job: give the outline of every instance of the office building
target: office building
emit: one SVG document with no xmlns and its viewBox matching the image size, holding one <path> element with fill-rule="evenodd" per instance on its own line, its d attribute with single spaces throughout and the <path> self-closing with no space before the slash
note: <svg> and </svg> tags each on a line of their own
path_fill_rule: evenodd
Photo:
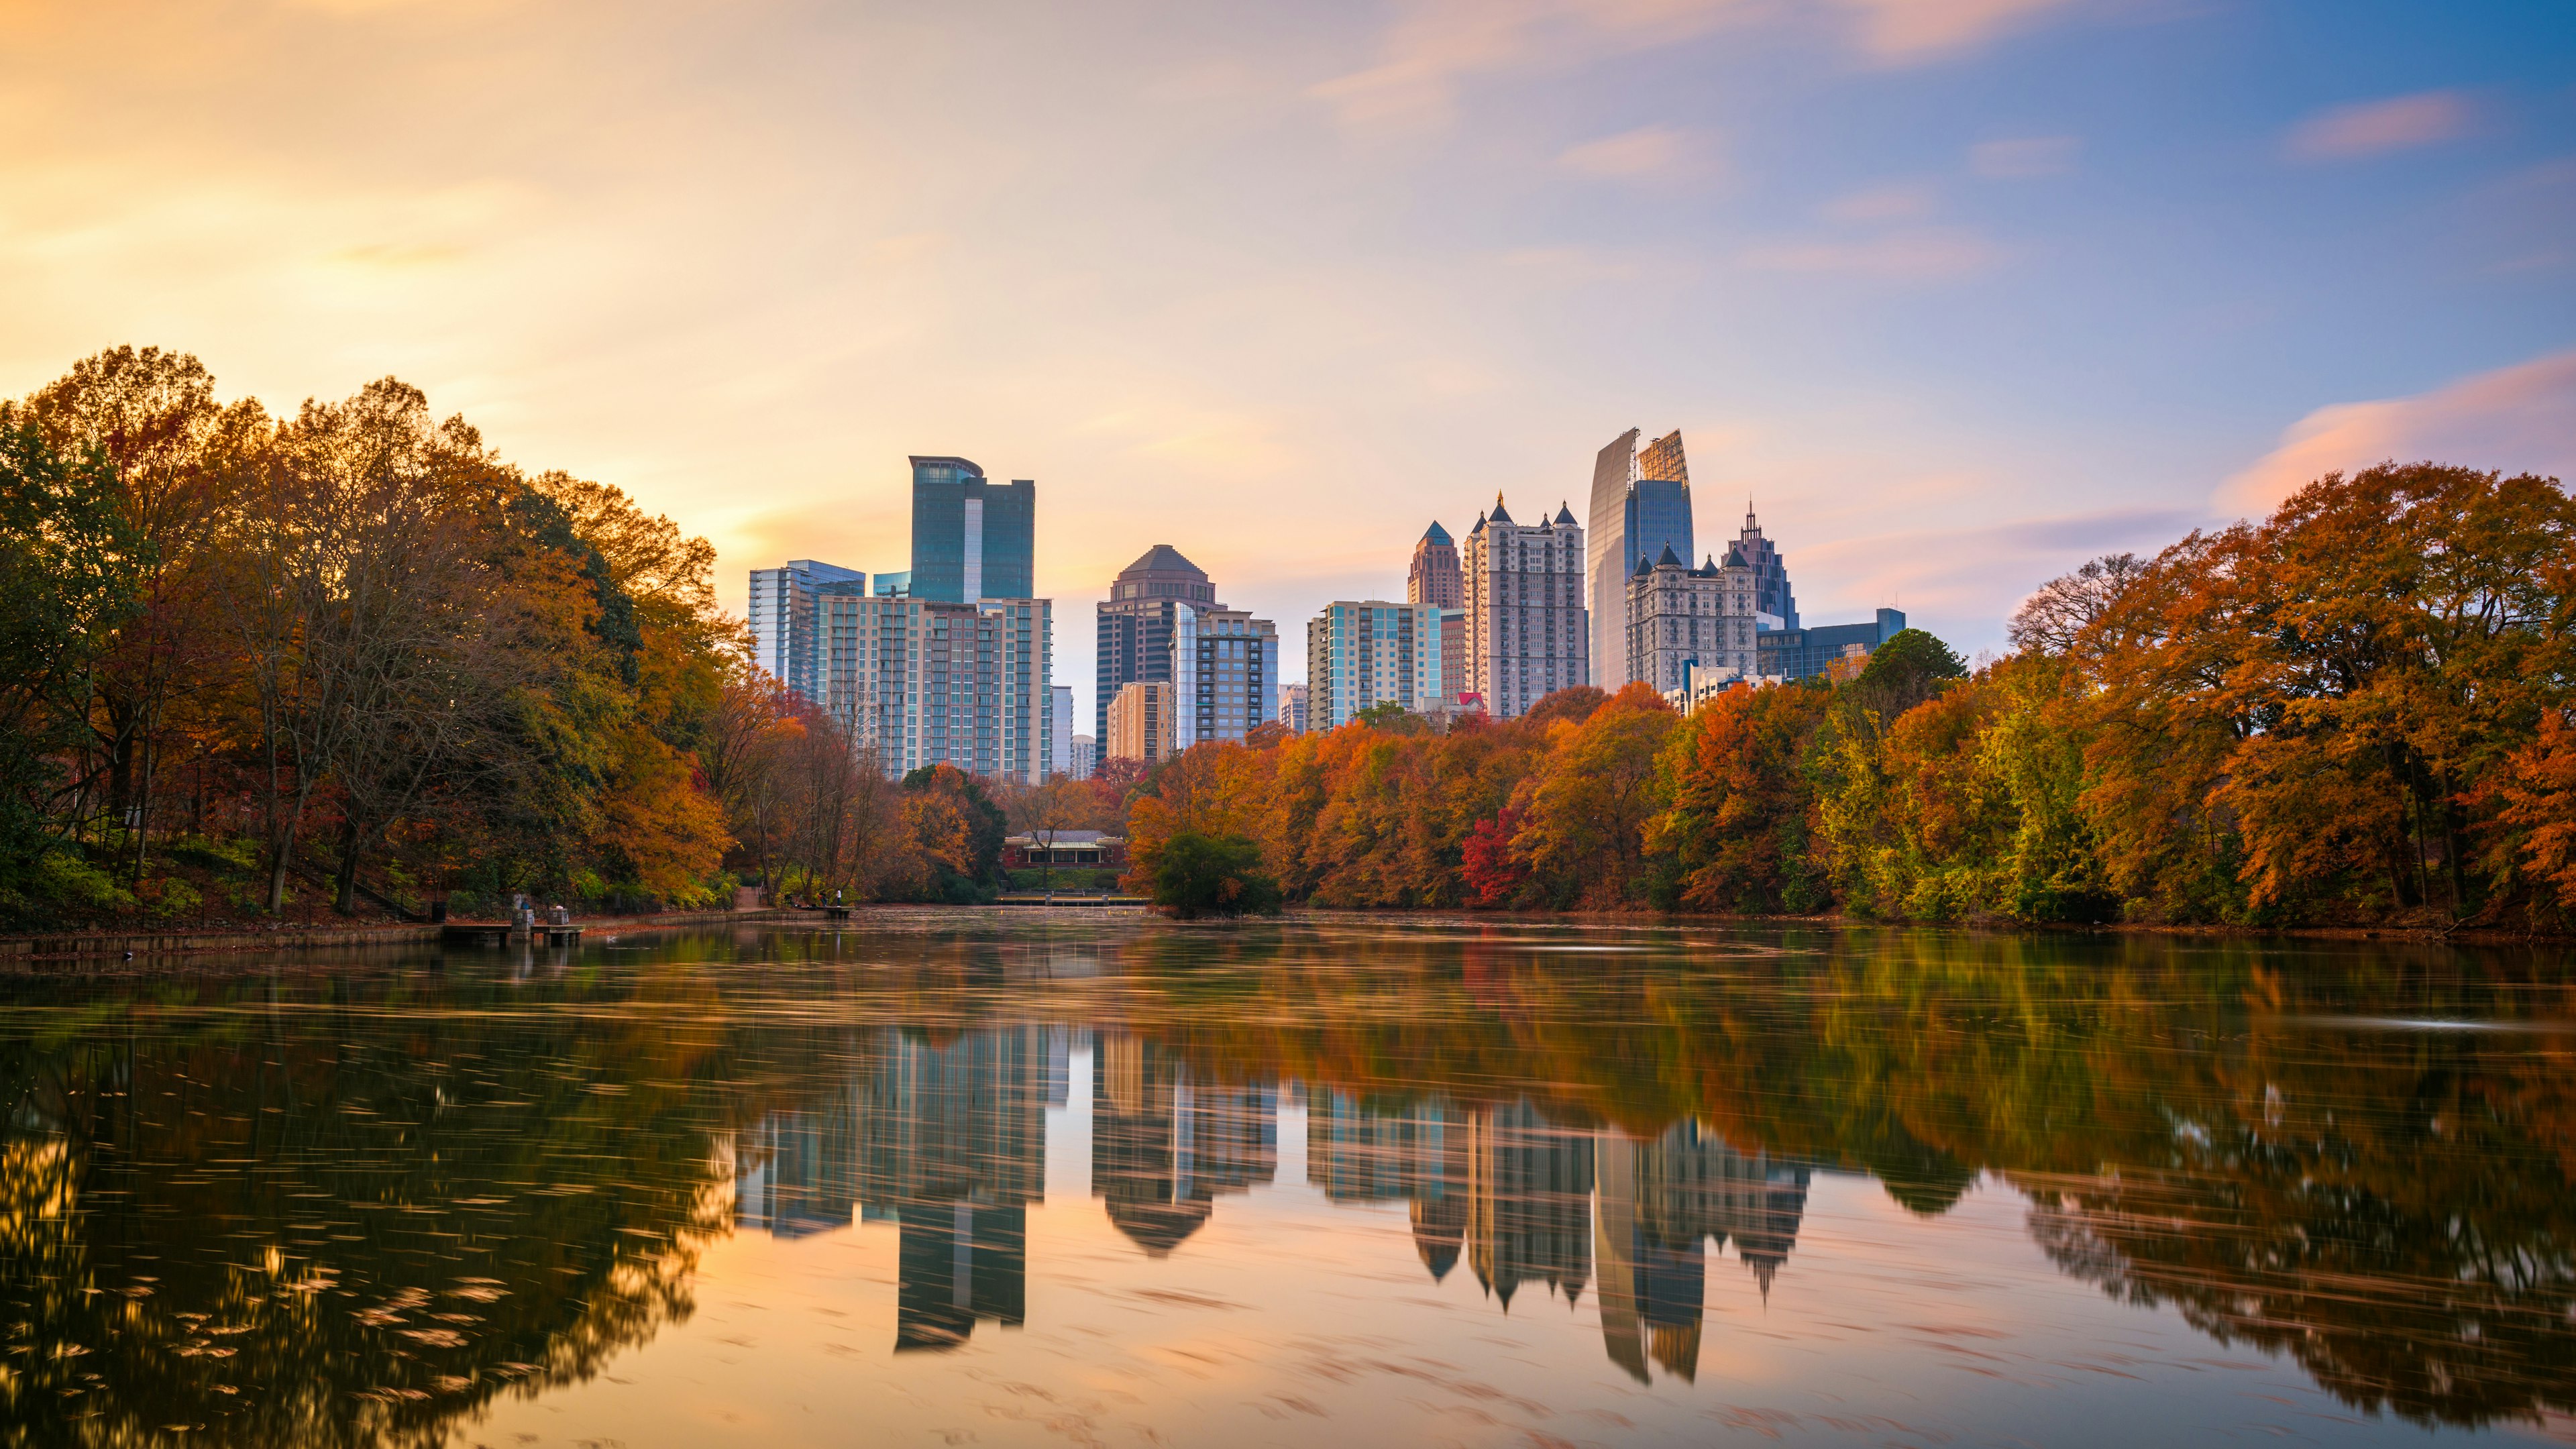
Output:
<svg viewBox="0 0 2576 1449">
<path fill-rule="evenodd" d="M 820 615 L 822 598 L 866 595 L 867 574 L 814 560 L 795 560 L 779 568 L 750 570 L 748 611 L 756 664 L 800 696 L 819 703 L 825 696 L 830 668 L 828 653 L 829 627 Z"/>
<path fill-rule="evenodd" d="M 932 601 L 971 604 L 986 598 L 1024 598 L 1033 592 L 1034 484 L 1032 480 L 988 481 L 975 463 L 958 457 L 911 456 L 913 476 L 912 559 L 908 586 L 911 596 Z"/>
<path fill-rule="evenodd" d="M 1464 547 L 1467 662 L 1464 692 L 1479 696 L 1484 710 L 1497 719 L 1517 717 L 1551 691 L 1587 683 L 1590 640 L 1584 591 L 1585 533 L 1568 508 L 1527 527 L 1512 520 L 1499 495 L 1492 513 L 1480 516 Z M 1624 619 L 1624 599 L 1614 594 L 1610 603 Z"/>
<path fill-rule="evenodd" d="M 1106 758 L 1131 759 L 1151 764 L 1167 759 L 1173 752 L 1174 688 L 1168 680 L 1133 681 L 1121 686 L 1111 701 L 1107 719 Z"/>
<path fill-rule="evenodd" d="M 1626 581 L 1642 558 L 1650 564 L 1668 547 L 1682 561 L 1695 556 L 1690 489 L 1681 435 L 1676 430 L 1640 450 L 1638 429 L 1631 429 L 1605 446 L 1597 456 L 1588 508 L 1586 569 L 1592 585 L 1589 598 L 1591 682 L 1613 692 L 1629 681 L 1624 600 Z"/>
<path fill-rule="evenodd" d="M 1069 772 L 1070 779 L 1088 780 L 1095 774 L 1100 760 L 1098 741 L 1092 736 L 1084 734 L 1072 735 L 1071 761 Z"/>
<path fill-rule="evenodd" d="M 1306 684 L 1286 684 L 1279 687 L 1276 720 L 1293 734 L 1305 733 L 1308 726 L 1310 691 Z"/>
<path fill-rule="evenodd" d="M 1897 609 L 1880 608 L 1873 622 L 1760 631 L 1757 635 L 1757 673 L 1765 678 L 1800 679 L 1828 674 L 1838 660 L 1848 659 L 1854 646 L 1858 646 L 1864 656 L 1907 627 L 1905 614 Z"/>
<path fill-rule="evenodd" d="M 1445 609 L 1463 608 L 1463 578 L 1457 550 L 1450 536 L 1435 520 L 1416 544 L 1408 574 L 1407 603 L 1432 604 Z"/>
<path fill-rule="evenodd" d="M 1625 605 L 1627 679 L 1645 681 L 1661 693 L 1681 688 L 1731 670 L 1736 678 L 1751 678 L 1756 670 L 1756 629 L 1753 573 L 1731 552 L 1724 566 L 1712 559 L 1697 567 L 1687 566 L 1668 548 L 1650 565 L 1642 559 L 1631 573 Z"/>
<path fill-rule="evenodd" d="M 1279 647 L 1274 624 L 1241 611 L 1184 604 L 1173 607 L 1170 676 L 1175 708 L 1172 748 L 1177 753 L 1201 742 L 1241 742 L 1250 729 L 1264 722 L 1278 683 Z"/>
<path fill-rule="evenodd" d="M 1455 545 L 1445 530 L 1435 520 L 1416 544 L 1408 576 L 1407 603 L 1438 605 L 1443 611 L 1440 628 L 1442 672 L 1437 695 L 1443 708 L 1454 707 L 1466 686 L 1466 622 L 1464 577 Z"/>
<path fill-rule="evenodd" d="M 1050 714 L 1051 731 L 1048 772 L 1051 777 L 1070 777 L 1072 770 L 1072 753 L 1075 723 L 1073 691 L 1070 685 L 1055 685 L 1051 687 Z"/>
<path fill-rule="evenodd" d="M 1428 603 L 1404 604 L 1371 600 L 1331 602 L 1309 622 L 1307 632 L 1307 719 L 1312 730 L 1334 730 L 1374 705 L 1393 704 L 1418 713 L 1441 705 L 1440 606 Z"/>
</svg>

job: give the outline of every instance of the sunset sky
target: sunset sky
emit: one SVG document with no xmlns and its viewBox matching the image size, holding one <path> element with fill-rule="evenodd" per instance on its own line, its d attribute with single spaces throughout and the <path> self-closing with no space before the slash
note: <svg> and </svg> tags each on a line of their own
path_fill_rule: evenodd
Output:
<svg viewBox="0 0 2576 1449">
<path fill-rule="evenodd" d="M 1089 702 L 1092 608 L 1117 566 L 1165 541 L 1212 571 L 1224 599 L 1277 619 L 1297 677 L 1306 617 L 1332 597 L 1400 597 L 1409 545 L 1434 517 L 1460 533 L 1499 490 L 1519 508 L 1579 499 L 1596 449 L 1627 427 L 1686 433 L 1703 542 L 1729 537 L 1750 494 L 1814 623 L 1893 603 L 1970 654 L 2000 644 L 2002 618 L 2033 584 L 2103 550 L 2149 547 L 2266 504 L 2314 473 L 2397 455 L 2576 477 L 2576 11 L 2562 0 L 2453 4 L 2199 0 L 1539 0 L 1239 5 L 315 0 L 161 5 L 3 1 L 0 391 L 22 395 L 101 346 L 151 343 L 197 353 L 225 389 L 286 408 L 393 372 L 474 421 L 510 460 L 612 482 L 719 545 L 725 598 L 739 609 L 747 568 L 808 556 L 875 571 L 908 563 L 908 452 L 957 453 L 1039 485 L 1038 588 L 1057 600 L 1057 674 Z"/>
</svg>

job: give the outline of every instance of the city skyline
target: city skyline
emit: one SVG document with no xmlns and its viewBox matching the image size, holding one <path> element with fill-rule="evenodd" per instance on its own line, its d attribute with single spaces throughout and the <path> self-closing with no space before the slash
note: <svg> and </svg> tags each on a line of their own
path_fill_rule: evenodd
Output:
<svg viewBox="0 0 2576 1449">
<path fill-rule="evenodd" d="M 28 5 L 8 64 L 22 140 L 8 163 L 22 200 L 0 245 L 31 304 L 0 352 L 12 394 L 104 345 L 159 344 L 203 356 L 227 397 L 336 398 L 391 372 L 476 424 L 506 456 L 614 484 L 717 544 L 723 603 L 740 613 L 748 569 L 795 558 L 890 562 L 906 533 L 904 454 L 929 444 L 1045 481 L 1049 532 L 1030 591 L 1071 608 L 1149 532 L 1191 550 L 1241 609 L 1292 621 L 1326 598 L 1395 597 L 1387 563 L 1435 516 L 1459 531 L 1481 497 L 1560 498 L 1605 434 L 1640 419 L 1693 440 L 1694 486 L 1731 506 L 1748 491 L 1797 554 L 1813 617 L 1855 620 L 1892 605 L 1974 657 L 2024 590 L 2097 552 L 2153 545 L 2268 502 L 2299 477 L 2391 457 L 2576 472 L 2576 259 L 2567 248 L 2575 38 L 2554 6 L 2488 7 L 2474 24 L 2432 7 L 2123 0 L 1517 7 L 1484 16 L 1422 4 L 1175 23 L 1153 6 L 1080 21 L 1040 10 L 981 16 L 572 5 L 524 15 L 378 0 L 132 18 L 119 6 Z M 934 105 L 969 80 L 1007 104 Z M 1059 677 L 1088 673 L 1077 627 Z"/>
</svg>

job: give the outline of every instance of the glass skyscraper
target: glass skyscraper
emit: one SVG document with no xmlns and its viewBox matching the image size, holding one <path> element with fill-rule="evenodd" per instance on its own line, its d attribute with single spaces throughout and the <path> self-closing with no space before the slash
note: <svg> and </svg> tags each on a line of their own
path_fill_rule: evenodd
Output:
<svg viewBox="0 0 2576 1449">
<path fill-rule="evenodd" d="M 1679 430 L 1639 448 L 1640 431 L 1632 428 L 1607 444 L 1597 456 L 1587 515 L 1588 624 L 1591 683 L 1615 692 L 1627 682 L 1626 584 L 1641 557 L 1651 562 L 1668 546 L 1686 564 L 1695 554 L 1687 463 Z"/>
<path fill-rule="evenodd" d="M 912 456 L 913 480 L 911 598 L 968 604 L 984 598 L 1026 598 L 1033 593 L 1034 481 L 1022 479 L 1000 484 L 986 479 L 978 464 L 958 457 Z"/>
</svg>

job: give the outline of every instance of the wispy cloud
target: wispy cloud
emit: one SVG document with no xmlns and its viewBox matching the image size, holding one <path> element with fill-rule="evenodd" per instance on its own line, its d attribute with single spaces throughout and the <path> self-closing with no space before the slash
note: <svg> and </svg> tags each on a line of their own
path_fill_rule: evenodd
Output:
<svg viewBox="0 0 2576 1449">
<path fill-rule="evenodd" d="M 1346 124 L 1365 129 L 1413 129 L 1443 126 L 1454 117 L 1457 88 L 1467 79 L 1538 65 L 1563 65 L 1627 53 L 1701 34 L 1753 10 L 1747 0 L 1415 0 L 1382 38 L 1378 64 L 1316 85 L 1312 93 L 1335 106 Z"/>
<path fill-rule="evenodd" d="M 1759 270 L 1850 275 L 1898 280 L 1942 280 L 1981 272 L 2003 260 L 2004 250 L 1981 235 L 1961 228 L 1911 228 L 1861 240 L 1818 240 L 1781 242 L 1756 246 L 1741 253 L 1742 264 Z"/>
<path fill-rule="evenodd" d="M 1995 139 L 1971 147 L 1968 160 L 1973 174 L 1990 179 L 2032 179 L 2065 174 L 2074 170 L 2082 146 L 2078 138 L 2070 136 L 2048 136 Z"/>
<path fill-rule="evenodd" d="M 1846 8 L 1857 13 L 1863 49 L 1880 62 L 1902 64 L 1935 59 L 1983 44 L 2049 11 L 2064 7 L 2069 0 L 1840 0 Z"/>
<path fill-rule="evenodd" d="M 1411 0 L 1381 40 L 1378 63 L 1315 85 L 1311 93 L 1336 107 L 1345 123 L 1363 129 L 1434 129 L 1454 120 L 1458 89 L 1469 79 L 1527 68 L 1573 65 L 1692 38 L 1729 24 L 1773 21 L 1807 12 L 1765 0 Z M 1836 0 L 1852 19 L 1852 38 L 1862 52 L 1880 64 L 1903 65 L 1942 59 L 1979 46 L 2073 0 Z"/>
<path fill-rule="evenodd" d="M 2294 160 L 2311 162 L 2357 159 L 2454 140 L 2468 133 L 2474 122 L 2474 111 L 2466 96 L 2457 91 L 2438 90 L 2328 109 L 2304 119 L 2290 131 L 2284 143 L 2285 153 Z"/>
<path fill-rule="evenodd" d="M 2316 410 L 2289 428 L 2274 451 L 2228 480 L 2214 500 L 2223 511 L 2252 513 L 2267 510 L 2307 483 L 2331 471 L 2347 471 L 2385 461 L 2434 461 L 2509 472 L 2533 471 L 2565 479 L 2576 478 L 2576 351 L 2567 351 L 2472 376 L 2417 396 L 2334 405 Z"/>
<path fill-rule="evenodd" d="M 1869 187 L 1837 198 L 1822 207 L 1822 214 L 1830 220 L 1860 223 L 1918 220 L 1932 215 L 1938 204 L 1937 194 L 1928 183 L 1908 182 Z"/>
<path fill-rule="evenodd" d="M 1712 150 L 1708 137 L 1667 125 L 1650 125 L 1570 147 L 1558 157 L 1560 166 L 1579 174 L 1606 179 L 1643 180 L 1706 172 L 1711 168 Z"/>
</svg>

